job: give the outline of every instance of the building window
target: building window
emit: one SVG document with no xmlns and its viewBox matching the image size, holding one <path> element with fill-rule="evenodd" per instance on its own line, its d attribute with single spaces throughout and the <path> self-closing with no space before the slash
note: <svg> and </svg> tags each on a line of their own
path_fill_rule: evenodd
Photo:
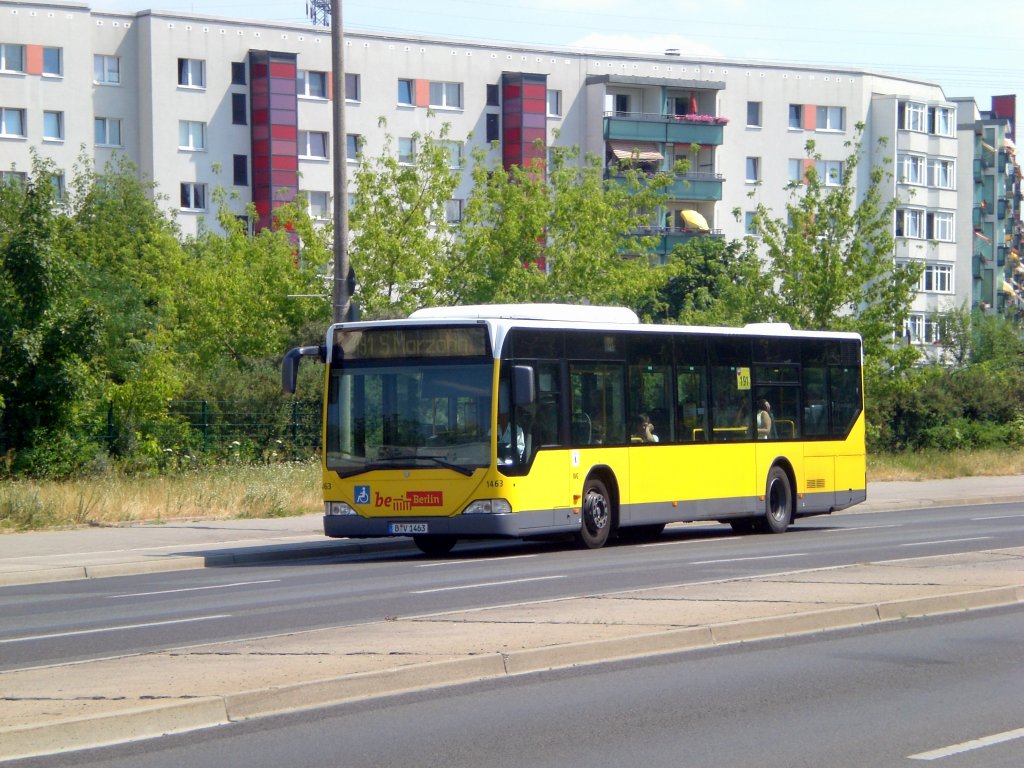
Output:
<svg viewBox="0 0 1024 768">
<path fill-rule="evenodd" d="M 321 159 L 326 159 L 329 157 L 328 152 L 328 134 L 325 132 L 307 131 L 298 131 L 298 150 L 301 157 Z"/>
<path fill-rule="evenodd" d="M 452 82 L 430 82 L 429 87 L 429 106 L 434 107 L 457 109 L 461 109 L 463 105 L 462 98 L 462 83 Z"/>
<path fill-rule="evenodd" d="M 0 171 L 0 186 L 5 186 L 9 185 L 14 186 L 20 189 L 23 188 L 27 178 L 27 174 L 24 172 L 12 171 Z"/>
<path fill-rule="evenodd" d="M 753 236 L 757 235 L 755 224 L 755 211 L 746 211 L 744 214 L 744 231 L 746 235 Z"/>
<path fill-rule="evenodd" d="M 917 185 L 924 185 L 926 182 L 926 160 L 924 156 L 908 154 L 904 154 L 899 156 L 897 160 L 899 180 L 902 184 Z"/>
<path fill-rule="evenodd" d="M 101 55 L 94 55 L 94 82 L 100 84 L 121 84 L 120 74 L 119 60 L 118 56 Z"/>
<path fill-rule="evenodd" d="M 25 118 L 23 109 L 0 107 L 0 136 L 17 137 L 25 137 Z"/>
<path fill-rule="evenodd" d="M 904 323 L 904 331 L 913 343 L 935 344 L 941 341 L 938 319 L 922 314 L 911 314 Z"/>
<path fill-rule="evenodd" d="M 206 210 L 206 185 L 201 183 L 187 182 L 180 184 L 180 207 L 185 210 L 195 210 L 199 211 Z"/>
<path fill-rule="evenodd" d="M 401 137 L 398 141 L 398 160 L 400 164 L 413 164 L 415 160 L 415 139 L 408 137 Z"/>
<path fill-rule="evenodd" d="M 747 101 L 747 127 L 762 127 L 762 103 L 757 101 Z"/>
<path fill-rule="evenodd" d="M 248 116 L 247 99 L 246 94 L 235 93 L 231 94 L 232 106 L 232 123 L 236 125 L 246 125 Z"/>
<path fill-rule="evenodd" d="M 54 199 L 58 201 L 65 199 L 66 187 L 65 176 L 63 172 L 57 172 L 50 176 L 51 187 L 53 192 Z"/>
<path fill-rule="evenodd" d="M 398 79 L 397 101 L 399 105 L 414 105 L 414 81 L 410 79 Z"/>
<path fill-rule="evenodd" d="M 197 59 L 178 58 L 178 85 L 183 87 L 196 88 L 205 88 L 206 84 L 205 77 L 205 61 Z"/>
<path fill-rule="evenodd" d="M 485 119 L 485 140 L 488 144 L 500 140 L 500 116 L 496 114 L 486 114 Z"/>
<path fill-rule="evenodd" d="M 924 238 L 924 212 L 919 209 L 898 209 L 895 213 L 895 237 L 902 237 L 920 239 Z"/>
<path fill-rule="evenodd" d="M 43 47 L 43 75 L 57 77 L 63 76 L 63 71 L 62 48 L 58 47 Z"/>
<path fill-rule="evenodd" d="M 0 71 L 24 73 L 25 69 L 25 61 L 24 46 L 19 44 L 0 43 Z"/>
<path fill-rule="evenodd" d="M 756 183 L 761 180 L 760 173 L 760 157 L 746 157 L 746 174 L 745 178 L 747 183 Z"/>
<path fill-rule="evenodd" d="M 789 182 L 799 184 L 804 184 L 806 180 L 804 168 L 804 160 L 800 158 L 790 158 L 787 165 Z"/>
<path fill-rule="evenodd" d="M 820 182 L 825 186 L 841 186 L 843 181 L 843 163 L 840 161 L 832 161 L 818 160 L 816 163 L 816 171 Z"/>
<path fill-rule="evenodd" d="M 954 214 L 951 212 L 928 212 L 926 219 L 926 223 L 927 229 L 926 233 L 927 239 L 945 242 L 954 242 Z"/>
<path fill-rule="evenodd" d="M 322 71 L 299 70 L 297 78 L 297 88 L 298 96 L 323 99 L 327 99 L 327 73 Z"/>
<path fill-rule="evenodd" d="M 547 116 L 558 117 L 562 116 L 562 90 L 556 90 L 548 89 L 546 93 L 547 105 Z"/>
<path fill-rule="evenodd" d="M 917 289 L 922 292 L 949 294 L 953 294 L 953 264 L 926 264 Z"/>
<path fill-rule="evenodd" d="M 94 141 L 97 146 L 109 146 L 118 147 L 122 146 L 122 141 L 121 120 L 116 118 L 111 118 L 99 117 L 94 119 Z"/>
<path fill-rule="evenodd" d="M 244 86 L 247 82 L 246 67 L 244 62 L 231 62 L 231 84 Z"/>
<path fill-rule="evenodd" d="M 460 199 L 451 199 L 446 202 L 446 221 L 450 224 L 455 224 L 462 221 L 463 205 L 464 201 Z"/>
<path fill-rule="evenodd" d="M 179 122 L 179 149 L 198 151 L 198 150 L 206 150 L 205 137 L 206 124 L 198 121 L 187 121 L 183 120 Z"/>
<path fill-rule="evenodd" d="M 924 104 L 913 102 L 900 102 L 898 106 L 898 129 L 920 132 L 926 131 L 926 108 Z"/>
<path fill-rule="evenodd" d="M 837 106 L 818 106 L 816 109 L 816 130 L 821 131 L 845 131 L 845 108 Z"/>
<path fill-rule="evenodd" d="M 486 106 L 500 106 L 500 89 L 498 84 L 486 84 Z"/>
<path fill-rule="evenodd" d="M 955 189 L 955 161 L 942 159 L 933 159 L 928 161 L 928 182 L 930 186 L 945 189 Z"/>
<path fill-rule="evenodd" d="M 456 141 L 442 141 L 441 144 L 448 158 L 448 167 L 451 169 L 460 169 L 462 166 L 462 152 L 463 148 L 461 143 Z"/>
<path fill-rule="evenodd" d="M 43 111 L 43 138 L 47 140 L 64 140 L 64 127 L 63 112 L 57 111 Z"/>
<path fill-rule="evenodd" d="M 248 186 L 248 156 L 243 154 L 235 154 L 233 157 L 233 184 L 236 186 Z"/>
<path fill-rule="evenodd" d="M 357 134 L 347 134 L 346 139 L 346 156 L 348 161 L 356 161 L 359 159 L 363 139 L 361 135 Z"/>
<path fill-rule="evenodd" d="M 792 129 L 803 129 L 803 105 L 797 104 L 790 104 L 788 114 L 788 126 Z"/>
<path fill-rule="evenodd" d="M 346 101 L 358 102 L 361 101 L 361 79 L 359 74 L 345 73 L 345 95 Z"/>
<path fill-rule="evenodd" d="M 327 191 L 304 191 L 303 193 L 307 201 L 307 209 L 311 218 L 315 220 L 327 220 L 331 218 L 332 214 L 330 196 Z"/>
<path fill-rule="evenodd" d="M 928 107 L 928 132 L 932 134 L 951 137 L 955 137 L 956 123 L 956 109 L 948 107 Z"/>
<path fill-rule="evenodd" d="M 629 94 L 611 94 L 610 98 L 612 102 L 612 109 L 616 116 L 626 116 L 630 114 L 631 109 L 630 98 Z"/>
</svg>

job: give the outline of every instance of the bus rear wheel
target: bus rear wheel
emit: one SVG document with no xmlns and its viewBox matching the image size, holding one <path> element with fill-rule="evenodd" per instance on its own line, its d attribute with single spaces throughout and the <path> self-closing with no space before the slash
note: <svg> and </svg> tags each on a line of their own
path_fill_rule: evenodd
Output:
<svg viewBox="0 0 1024 768">
<path fill-rule="evenodd" d="M 591 478 L 585 483 L 583 495 L 581 527 L 577 539 L 582 546 L 589 549 L 595 549 L 603 547 L 608 541 L 612 527 L 612 505 L 611 498 L 603 482 L 595 478 Z"/>
<path fill-rule="evenodd" d="M 457 538 L 453 536 L 414 536 L 413 540 L 415 544 L 420 551 L 429 556 L 442 556 L 448 554 L 456 544 Z"/>
<path fill-rule="evenodd" d="M 787 474 L 781 467 L 775 466 L 769 472 L 766 483 L 765 504 L 765 516 L 758 521 L 762 531 L 768 533 L 782 533 L 787 530 L 792 520 L 793 504 L 791 485 Z"/>
</svg>

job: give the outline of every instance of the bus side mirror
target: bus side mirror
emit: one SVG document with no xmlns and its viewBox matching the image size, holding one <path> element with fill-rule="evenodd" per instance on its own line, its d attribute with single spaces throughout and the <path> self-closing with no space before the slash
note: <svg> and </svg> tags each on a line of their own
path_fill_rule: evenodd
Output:
<svg viewBox="0 0 1024 768">
<path fill-rule="evenodd" d="M 522 406 L 530 405 L 536 401 L 536 396 L 534 371 L 531 366 L 516 365 L 513 370 L 514 380 L 515 406 Z"/>
<path fill-rule="evenodd" d="M 325 358 L 325 349 L 321 346 L 296 347 L 287 352 L 282 363 L 282 389 L 287 394 L 294 394 L 296 389 L 297 375 L 299 362 L 302 357 L 319 357 L 322 362 Z"/>
</svg>

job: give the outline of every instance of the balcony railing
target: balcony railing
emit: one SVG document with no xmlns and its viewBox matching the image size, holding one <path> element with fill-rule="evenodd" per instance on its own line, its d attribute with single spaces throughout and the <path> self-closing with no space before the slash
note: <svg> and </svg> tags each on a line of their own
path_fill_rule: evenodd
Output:
<svg viewBox="0 0 1024 768">
<path fill-rule="evenodd" d="M 658 236 L 658 241 L 651 249 L 652 254 L 660 256 L 663 260 L 677 245 L 681 245 L 697 237 L 704 237 L 721 238 L 725 236 L 722 230 L 715 229 L 707 231 L 701 231 L 671 227 L 644 227 L 635 233 L 641 236 Z"/>
<path fill-rule="evenodd" d="M 721 145 L 723 141 L 723 129 L 728 119 L 706 115 L 691 115 L 687 116 L 641 113 L 607 112 L 604 118 L 604 138 L 608 140 L 621 139 L 688 144 Z"/>
<path fill-rule="evenodd" d="M 721 174 L 706 172 L 690 172 L 690 173 L 674 175 L 674 181 L 665 190 L 668 199 L 680 201 L 721 201 L 724 178 Z M 608 174 L 607 177 L 620 183 L 626 183 L 626 177 L 619 174 Z M 648 174 L 641 180 L 642 182 L 652 175 Z"/>
</svg>

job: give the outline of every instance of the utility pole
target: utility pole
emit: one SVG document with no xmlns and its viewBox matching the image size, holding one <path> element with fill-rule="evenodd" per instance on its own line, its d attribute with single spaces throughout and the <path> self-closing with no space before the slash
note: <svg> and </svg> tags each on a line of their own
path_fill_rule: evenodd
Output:
<svg viewBox="0 0 1024 768">
<path fill-rule="evenodd" d="M 351 296 L 349 287 L 348 228 L 347 169 L 347 136 L 345 128 L 345 79 L 343 61 L 343 47 L 342 0 L 307 0 L 307 13 L 314 24 L 322 26 L 331 25 L 331 50 L 332 109 L 333 197 L 333 261 L 332 314 L 334 323 L 348 319 Z"/>
</svg>

